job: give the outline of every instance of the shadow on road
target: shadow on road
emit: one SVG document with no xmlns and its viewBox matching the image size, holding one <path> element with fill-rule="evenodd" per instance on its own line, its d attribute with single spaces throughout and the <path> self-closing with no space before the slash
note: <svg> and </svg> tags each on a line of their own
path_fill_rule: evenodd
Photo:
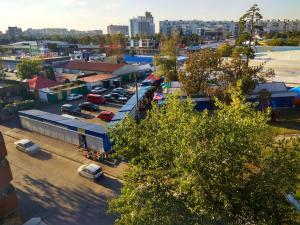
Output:
<svg viewBox="0 0 300 225">
<path fill-rule="evenodd" d="M 46 160 L 44 161 L 49 160 L 53 157 L 52 154 L 41 150 L 40 152 L 35 155 L 35 159 L 36 158 L 40 160 Z"/>
<path fill-rule="evenodd" d="M 93 189 L 85 187 L 83 188 L 76 188 L 72 189 L 67 187 L 63 188 L 57 187 L 53 185 L 44 179 L 36 179 L 28 175 L 23 177 L 24 181 L 24 185 L 16 189 L 19 201 L 18 211 L 19 211 L 24 222 L 32 217 L 40 217 L 48 224 L 71 225 L 79 225 L 84 224 L 95 225 L 99 224 L 106 225 L 112 225 L 116 217 L 115 215 L 107 214 L 107 198 L 103 195 L 94 192 Z"/>
<path fill-rule="evenodd" d="M 94 116 L 90 114 L 80 113 L 82 114 L 80 114 L 76 117 L 80 117 L 86 119 L 92 119 L 96 116 Z"/>
<path fill-rule="evenodd" d="M 121 191 L 121 189 L 123 185 L 120 181 L 114 178 L 110 177 L 109 177 L 104 174 L 101 178 L 96 181 L 96 183 L 105 187 L 109 189 L 115 190 L 116 192 L 120 193 Z"/>
</svg>

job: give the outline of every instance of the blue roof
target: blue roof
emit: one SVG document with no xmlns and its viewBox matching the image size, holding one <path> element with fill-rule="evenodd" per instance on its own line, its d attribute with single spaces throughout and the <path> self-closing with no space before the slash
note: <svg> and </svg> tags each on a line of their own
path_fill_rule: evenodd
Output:
<svg viewBox="0 0 300 225">
<path fill-rule="evenodd" d="M 102 126 L 85 122 L 79 120 L 69 119 L 62 116 L 45 112 L 37 110 L 28 110 L 24 111 L 19 111 L 19 115 L 22 116 L 37 120 L 42 122 L 46 122 L 55 125 L 74 131 L 78 132 L 78 129 L 83 129 L 85 133 L 85 134 L 93 136 L 102 138 L 106 136 L 106 132 L 104 128 Z"/>
<path fill-rule="evenodd" d="M 124 58 L 125 62 L 128 63 L 135 63 L 148 64 L 152 64 L 153 62 L 153 56 L 135 56 L 125 55 Z"/>
<path fill-rule="evenodd" d="M 129 112 L 118 112 L 114 118 L 113 117 L 112 121 L 119 121 L 125 119 L 128 113 Z"/>
<path fill-rule="evenodd" d="M 138 91 L 138 100 L 142 99 L 144 97 L 148 90 L 152 88 L 151 86 L 147 86 L 145 87 L 140 87 Z M 137 102 L 136 97 L 137 99 L 136 94 L 137 96 L 136 92 L 129 100 L 125 105 L 125 106 L 128 105 L 133 105 L 135 106 Z"/>
</svg>

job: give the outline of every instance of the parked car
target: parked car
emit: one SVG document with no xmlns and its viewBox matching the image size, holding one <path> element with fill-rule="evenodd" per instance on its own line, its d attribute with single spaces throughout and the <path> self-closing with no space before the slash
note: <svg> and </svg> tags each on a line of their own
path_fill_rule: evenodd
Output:
<svg viewBox="0 0 300 225">
<path fill-rule="evenodd" d="M 104 97 L 106 100 L 106 102 L 113 102 L 115 100 L 112 96 L 111 94 L 106 94 L 108 95 L 104 95 Z"/>
<path fill-rule="evenodd" d="M 96 94 L 101 94 L 107 91 L 107 89 L 105 88 L 99 87 L 94 88 L 92 91 L 91 89 L 91 93 Z"/>
<path fill-rule="evenodd" d="M 112 98 L 116 99 L 114 100 L 123 101 L 127 101 L 128 99 L 128 97 L 119 93 L 111 93 Z"/>
<path fill-rule="evenodd" d="M 96 104 L 102 104 L 106 102 L 106 100 L 103 96 L 95 94 L 88 94 L 87 97 L 87 102 L 93 103 Z"/>
<path fill-rule="evenodd" d="M 73 115 L 79 115 L 81 112 L 80 108 L 77 106 L 75 106 L 71 104 L 64 104 L 63 106 L 62 104 L 61 111 L 63 113 L 65 113 Z"/>
<path fill-rule="evenodd" d="M 128 93 L 125 89 L 121 88 L 115 88 L 117 89 L 113 89 L 112 93 L 118 93 L 124 95 L 128 95 Z"/>
<path fill-rule="evenodd" d="M 79 167 L 78 171 L 79 175 L 80 175 L 87 178 L 92 180 L 96 180 L 98 178 L 102 175 L 103 175 L 103 171 L 101 167 L 95 164 L 87 164 L 89 165 L 84 165 L 80 167 Z"/>
<path fill-rule="evenodd" d="M 30 155 L 32 155 L 38 153 L 40 150 L 39 146 L 35 144 L 31 141 L 27 139 L 22 139 L 14 143 L 17 149 L 26 153 Z"/>
<path fill-rule="evenodd" d="M 67 96 L 67 100 L 72 101 L 73 100 L 77 100 L 83 97 L 83 95 L 79 94 L 69 94 L 71 95 Z"/>
<path fill-rule="evenodd" d="M 99 111 L 99 107 L 96 105 L 90 102 L 85 102 L 80 104 L 79 105 L 79 106 L 81 110 L 92 111 Z"/>
<path fill-rule="evenodd" d="M 115 115 L 113 112 L 107 111 L 103 111 L 96 117 L 98 118 L 105 121 L 110 122 Z"/>
</svg>

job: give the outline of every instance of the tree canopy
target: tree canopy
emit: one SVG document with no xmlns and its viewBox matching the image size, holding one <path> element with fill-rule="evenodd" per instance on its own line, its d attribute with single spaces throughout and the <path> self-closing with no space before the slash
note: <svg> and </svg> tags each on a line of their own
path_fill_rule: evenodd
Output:
<svg viewBox="0 0 300 225">
<path fill-rule="evenodd" d="M 154 63 L 157 69 L 156 74 L 158 76 L 164 76 L 167 82 L 177 80 L 178 78 L 177 57 L 178 53 L 177 49 L 178 39 L 176 38 L 173 38 L 162 41 L 161 44 L 160 55 L 156 56 L 155 55 Z"/>
<path fill-rule="evenodd" d="M 231 91 L 231 104 L 217 103 L 219 109 L 210 113 L 206 111 L 199 113 L 195 112 L 193 103 L 189 100 L 183 101 L 176 96 L 168 97 L 166 105 L 162 108 L 154 105 L 144 121 L 137 122 L 129 117 L 123 122 L 115 126 L 110 132 L 116 154 L 125 157 L 129 162 L 130 167 L 124 178 L 124 186 L 120 196 L 110 202 L 110 211 L 120 214 L 116 224 L 122 225 L 153 225 L 162 224 L 167 225 L 186 224 L 267 225 L 290 224 L 295 217 L 295 211 L 286 201 L 285 196 L 290 192 L 295 191 L 299 172 L 299 140 L 279 141 L 274 138 L 267 122 L 269 118 L 268 114 L 254 110 L 252 105 L 246 102 L 239 91 Z"/>
<path fill-rule="evenodd" d="M 252 47 L 256 43 L 255 36 L 256 31 L 260 31 L 261 30 L 261 26 L 259 24 L 263 17 L 260 13 L 260 10 L 257 4 L 255 4 L 240 18 L 239 25 L 239 33 L 238 38 L 236 42 L 237 45 L 244 48 L 243 52 L 245 57 L 248 65 L 249 61 L 249 60 L 254 58 L 255 56 Z"/>
<path fill-rule="evenodd" d="M 22 60 L 17 66 L 17 75 L 21 80 L 26 79 L 31 79 L 33 76 L 38 74 L 42 69 L 42 63 L 40 60 L 34 59 L 22 59 Z"/>
</svg>

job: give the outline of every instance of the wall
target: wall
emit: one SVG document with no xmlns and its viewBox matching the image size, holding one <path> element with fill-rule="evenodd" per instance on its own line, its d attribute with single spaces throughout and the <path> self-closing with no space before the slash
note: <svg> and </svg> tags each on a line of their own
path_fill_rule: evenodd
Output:
<svg viewBox="0 0 300 225">
<path fill-rule="evenodd" d="M 21 122 L 22 128 L 35 132 L 39 133 L 43 135 L 58 139 L 71 144 L 79 146 L 79 133 L 57 126 L 51 124 L 45 123 L 20 116 L 20 120 Z M 99 151 L 104 152 L 103 145 L 103 139 L 94 137 L 93 136 L 85 135 L 86 137 L 87 144 L 87 148 Z"/>
</svg>

